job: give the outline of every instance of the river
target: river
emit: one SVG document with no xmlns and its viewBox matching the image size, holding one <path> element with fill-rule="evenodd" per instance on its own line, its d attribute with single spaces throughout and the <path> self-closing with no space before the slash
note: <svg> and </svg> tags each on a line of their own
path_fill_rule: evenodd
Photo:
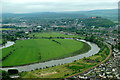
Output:
<svg viewBox="0 0 120 80">
<path fill-rule="evenodd" d="M 91 56 L 99 52 L 100 49 L 96 44 L 83 40 L 76 39 L 83 42 L 85 42 L 91 46 L 91 50 L 90 50 L 87 52 L 86 53 L 74 56 L 65 58 L 64 59 L 54 60 L 49 61 L 45 62 L 30 64 L 31 65 L 17 66 L 13 67 L 1 68 L 0 69 L 7 71 L 9 69 L 16 69 L 20 72 L 25 71 L 29 71 L 37 69 L 49 67 L 57 65 L 65 64 L 66 63 L 70 63 L 76 60 L 82 59 L 82 58 Z"/>
<path fill-rule="evenodd" d="M 0 47 L 0 49 L 9 47 L 13 45 L 15 43 L 11 41 L 7 41 L 7 44 L 6 42 L 5 46 Z"/>
</svg>

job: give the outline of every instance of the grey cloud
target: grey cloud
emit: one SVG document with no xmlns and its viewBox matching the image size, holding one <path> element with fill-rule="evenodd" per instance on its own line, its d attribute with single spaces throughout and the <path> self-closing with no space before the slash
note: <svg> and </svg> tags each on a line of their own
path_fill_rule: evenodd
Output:
<svg viewBox="0 0 120 80">
<path fill-rule="evenodd" d="M 3 12 L 14 12 L 12 13 L 19 12 L 23 13 L 26 12 L 48 12 L 46 11 L 51 12 L 55 11 L 53 12 L 60 11 L 77 11 L 86 10 L 101 9 L 112 8 L 116 8 L 117 4 L 118 3 L 112 2 L 105 2 L 97 3 L 99 2 L 94 3 L 90 3 L 88 2 L 84 3 L 80 2 L 31 2 L 27 3 L 15 4 L 7 4 L 3 5 Z"/>
</svg>

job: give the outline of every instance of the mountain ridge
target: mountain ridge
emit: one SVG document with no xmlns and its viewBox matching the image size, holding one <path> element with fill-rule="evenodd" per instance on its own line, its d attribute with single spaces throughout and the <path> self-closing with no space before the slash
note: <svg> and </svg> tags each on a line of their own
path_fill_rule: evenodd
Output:
<svg viewBox="0 0 120 80">
<path fill-rule="evenodd" d="M 75 11 L 61 12 L 41 12 L 27 13 L 18 13 L 20 14 L 16 13 L 18 14 L 14 13 L 2 13 L 3 18 L 5 17 L 9 17 L 13 16 L 11 17 L 15 16 L 28 17 L 33 17 L 37 16 L 41 18 L 45 17 L 43 18 L 47 17 L 45 18 L 61 18 L 59 17 L 63 18 L 61 17 L 66 18 L 78 18 L 76 17 L 83 18 L 95 16 L 98 16 L 103 17 L 109 19 L 113 21 L 118 21 L 118 9 L 99 9 L 101 10 L 97 10 L 83 11 Z"/>
</svg>

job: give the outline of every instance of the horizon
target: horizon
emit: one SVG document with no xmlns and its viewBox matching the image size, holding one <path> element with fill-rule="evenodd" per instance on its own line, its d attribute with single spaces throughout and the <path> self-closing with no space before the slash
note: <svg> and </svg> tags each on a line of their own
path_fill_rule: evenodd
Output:
<svg viewBox="0 0 120 80">
<path fill-rule="evenodd" d="M 57 12 L 51 11 L 53 12 L 48 11 L 44 12 L 33 12 L 23 13 L 25 12 L 21 13 L 11 13 L 13 12 L 9 13 L 11 12 L 2 13 L 4 12 L 0 13 L 1 14 L 25 14 L 38 13 L 65 13 L 69 12 L 67 13 L 72 12 L 83 12 L 90 11 L 94 11 L 107 10 L 117 10 L 117 8 L 112 8 L 114 9 L 97 9 L 89 10 L 77 11 L 65 11 Z"/>
</svg>

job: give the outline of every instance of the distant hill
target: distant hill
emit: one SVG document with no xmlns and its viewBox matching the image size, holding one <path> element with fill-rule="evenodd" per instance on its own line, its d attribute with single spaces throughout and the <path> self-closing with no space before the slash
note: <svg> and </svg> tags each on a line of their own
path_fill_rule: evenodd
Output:
<svg viewBox="0 0 120 80">
<path fill-rule="evenodd" d="M 14 16 L 18 17 L 22 17 L 26 18 L 30 17 L 34 18 L 32 17 L 43 18 L 86 18 L 87 16 L 83 14 L 79 14 L 73 13 L 72 14 L 68 13 L 64 13 L 50 12 L 40 12 L 36 13 L 29 13 L 21 14 L 17 14 L 7 13 L 3 14 L 3 18 L 6 17 L 16 17 Z"/>
<path fill-rule="evenodd" d="M 82 22 L 86 25 L 84 26 L 88 26 L 89 28 L 89 26 L 102 27 L 111 27 L 115 25 L 114 22 L 113 22 L 110 20 L 105 18 L 97 17 L 96 18 L 92 18 L 82 19 Z"/>
<path fill-rule="evenodd" d="M 109 9 L 105 10 L 97 10 L 89 11 L 86 13 L 85 14 L 85 15 L 98 16 L 104 17 L 109 19 L 113 21 L 118 21 L 118 9 Z"/>
<path fill-rule="evenodd" d="M 32 17 L 43 18 L 84 18 L 94 16 L 98 16 L 109 19 L 113 21 L 118 21 L 118 10 L 116 9 L 106 9 L 102 10 L 98 10 L 86 11 L 80 11 L 66 12 L 45 12 L 31 13 L 18 14 L 6 13 L 3 14 L 3 18 L 6 17 L 22 17 L 26 18 L 30 17 L 34 18 Z"/>
<path fill-rule="evenodd" d="M 66 12 L 69 13 L 74 14 L 72 13 L 77 14 L 83 14 L 87 16 L 98 16 L 109 19 L 113 21 L 118 21 L 118 9 L 105 9 L 101 10 L 96 10 L 86 11 L 82 11 L 70 12 Z"/>
</svg>

